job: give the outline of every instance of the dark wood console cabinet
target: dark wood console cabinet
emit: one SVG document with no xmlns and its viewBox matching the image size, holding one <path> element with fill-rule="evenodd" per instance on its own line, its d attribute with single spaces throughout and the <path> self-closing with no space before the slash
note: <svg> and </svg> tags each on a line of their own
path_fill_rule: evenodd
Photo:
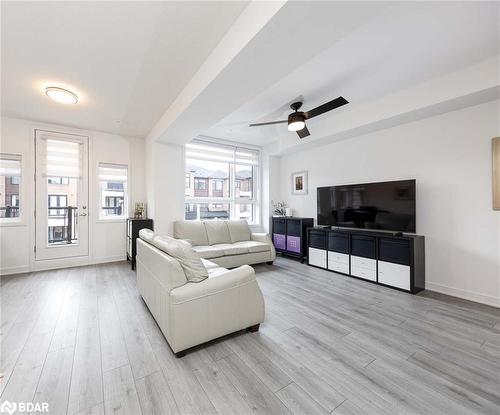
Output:
<svg viewBox="0 0 500 415">
<path fill-rule="evenodd" d="M 425 289 L 425 241 L 423 236 L 417 235 L 396 235 L 384 232 L 338 229 L 314 228 L 308 228 L 307 235 L 308 264 L 314 266 L 402 290 L 415 294 Z"/>
<path fill-rule="evenodd" d="M 313 226 L 313 218 L 287 217 L 272 217 L 272 238 L 276 251 L 281 254 L 298 258 L 303 262 L 307 252 L 306 245 L 306 229 Z"/>
<path fill-rule="evenodd" d="M 139 231 L 144 228 L 153 230 L 153 219 L 141 219 L 127 218 L 127 229 L 126 233 L 127 237 L 127 260 L 130 261 L 132 269 L 135 269 L 136 257 L 136 240 L 139 236 Z"/>
</svg>

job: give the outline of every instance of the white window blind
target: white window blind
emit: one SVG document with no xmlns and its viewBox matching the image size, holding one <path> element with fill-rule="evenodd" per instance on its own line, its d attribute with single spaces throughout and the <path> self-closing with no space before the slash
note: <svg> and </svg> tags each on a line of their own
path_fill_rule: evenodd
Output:
<svg viewBox="0 0 500 415">
<path fill-rule="evenodd" d="M 0 176 L 21 176 L 21 155 L 16 155 L 6 154 L 2 153 L 0 156 Z"/>
<path fill-rule="evenodd" d="M 259 152 L 258 150 L 227 145 L 210 143 L 199 140 L 194 140 L 194 141 L 186 145 L 186 159 L 199 159 L 209 161 L 234 163 L 254 166 L 258 165 L 259 159 Z"/>
<path fill-rule="evenodd" d="M 46 177 L 57 177 L 80 178 L 81 174 L 80 143 L 76 142 L 66 141 L 51 139 L 47 139 L 46 148 Z"/>
<path fill-rule="evenodd" d="M 104 163 L 99 163 L 99 181 L 122 182 L 127 182 L 127 166 L 123 165 Z"/>
</svg>

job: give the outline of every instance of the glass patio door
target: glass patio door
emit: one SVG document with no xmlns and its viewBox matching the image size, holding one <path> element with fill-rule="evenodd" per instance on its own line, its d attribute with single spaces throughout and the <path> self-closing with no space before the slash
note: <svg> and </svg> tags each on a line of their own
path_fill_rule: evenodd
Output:
<svg viewBox="0 0 500 415">
<path fill-rule="evenodd" d="M 35 210 L 36 236 L 35 259 L 40 260 L 57 259 L 88 255 L 88 236 L 89 232 L 88 209 L 88 137 L 50 132 L 36 129 L 35 139 L 36 155 L 36 206 Z"/>
</svg>

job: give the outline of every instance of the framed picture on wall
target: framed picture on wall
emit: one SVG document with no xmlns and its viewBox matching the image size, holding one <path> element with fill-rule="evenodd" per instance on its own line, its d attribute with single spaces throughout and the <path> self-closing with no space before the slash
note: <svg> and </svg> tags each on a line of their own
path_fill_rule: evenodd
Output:
<svg viewBox="0 0 500 415">
<path fill-rule="evenodd" d="M 307 170 L 302 172 L 292 173 L 292 194 L 299 195 L 304 195 L 308 193 L 308 174 Z"/>
</svg>

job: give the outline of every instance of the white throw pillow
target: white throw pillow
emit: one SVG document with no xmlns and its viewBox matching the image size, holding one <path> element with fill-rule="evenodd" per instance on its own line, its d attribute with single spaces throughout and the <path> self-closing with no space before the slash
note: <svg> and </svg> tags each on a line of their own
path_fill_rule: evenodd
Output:
<svg viewBox="0 0 500 415">
<path fill-rule="evenodd" d="M 214 220 L 210 220 L 208 221 L 203 221 L 206 231 L 208 238 L 209 245 L 224 243 L 231 243 L 231 237 L 227 226 L 226 221 Z"/>
<path fill-rule="evenodd" d="M 246 220 L 230 220 L 226 222 L 230 235 L 232 243 L 243 241 L 251 241 L 251 231 L 249 226 Z"/>
<path fill-rule="evenodd" d="M 151 244 L 155 236 L 155 234 L 152 230 L 144 228 L 139 231 L 139 237 L 145 241 Z"/>
<path fill-rule="evenodd" d="M 200 255 L 194 251 L 189 243 L 185 241 L 176 239 L 166 236 L 156 236 L 153 240 L 153 245 L 162 250 L 179 261 L 189 282 L 200 282 L 208 278 L 208 274 L 207 270 L 203 264 Z"/>
</svg>

